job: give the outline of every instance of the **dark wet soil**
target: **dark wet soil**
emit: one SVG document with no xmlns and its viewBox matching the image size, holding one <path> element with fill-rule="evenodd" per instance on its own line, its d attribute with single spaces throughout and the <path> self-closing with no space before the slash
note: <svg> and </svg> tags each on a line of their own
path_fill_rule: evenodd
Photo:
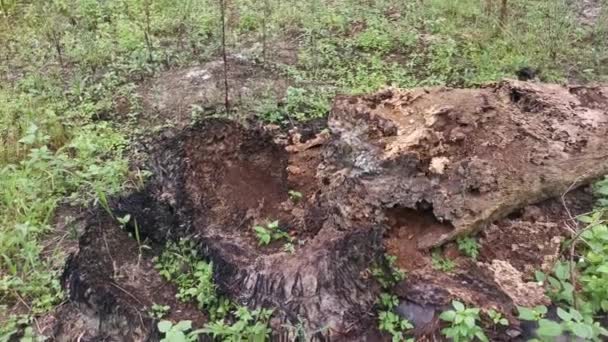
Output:
<svg viewBox="0 0 608 342">
<path fill-rule="evenodd" d="M 140 340 L 156 335 L 155 320 L 149 316 L 149 312 L 153 304 L 167 305 L 171 308 L 166 318 L 174 321 L 191 320 L 195 326 L 202 326 L 207 317 L 193 305 L 182 303 L 176 299 L 176 288 L 164 280 L 154 267 L 152 259 L 160 247 L 143 240 L 141 248 L 129 232 L 121 228 L 113 221 L 103 215 L 90 219 L 86 232 L 79 240 L 79 252 L 68 260 L 64 282 L 70 303 L 61 307 L 55 315 L 60 320 L 53 333 L 57 341 L 92 340 L 103 338 L 130 340 Z M 63 320 L 63 316 L 72 318 Z"/>
</svg>

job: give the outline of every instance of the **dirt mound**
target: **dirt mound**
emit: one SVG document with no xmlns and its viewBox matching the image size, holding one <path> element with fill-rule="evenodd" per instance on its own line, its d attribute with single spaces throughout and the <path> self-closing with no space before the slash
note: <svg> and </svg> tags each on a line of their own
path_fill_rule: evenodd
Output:
<svg viewBox="0 0 608 342">
<path fill-rule="evenodd" d="M 168 122 L 172 123 L 178 128 L 183 128 L 192 122 L 193 116 L 220 113 L 225 111 L 224 65 L 220 59 L 202 65 L 179 71 L 168 71 L 143 84 L 139 90 L 145 115 L 145 124 L 150 126 L 150 120 L 160 125 Z M 289 84 L 288 80 L 265 68 L 241 57 L 231 56 L 228 60 L 229 65 L 228 72 L 229 99 L 232 111 L 245 114 L 261 106 L 260 99 L 275 99 L 275 103 L 283 99 Z"/>
<path fill-rule="evenodd" d="M 345 340 L 379 340 L 373 308 L 381 288 L 369 271 L 382 263 L 385 249 L 397 256 L 397 263 L 409 271 L 409 276 L 394 289 L 402 301 L 397 311 L 415 322 L 417 335 L 433 334 L 437 327 L 437 315 L 455 296 L 482 308 L 497 308 L 511 320 L 516 331 L 493 331 L 497 339 L 519 335 L 512 311 L 516 303 L 539 303 L 547 300 L 536 283 L 531 283 L 529 264 L 541 267 L 556 255 L 554 236 L 567 233 L 558 229 L 564 218 L 551 200 L 575 184 L 583 184 L 608 171 L 608 151 L 604 148 L 608 126 L 608 90 L 604 88 L 573 88 L 508 81 L 474 90 L 446 89 L 387 90 L 371 96 L 338 97 L 329 119 L 329 132 L 282 137 L 262 127 L 246 128 L 232 121 L 209 119 L 159 144 L 150 161 L 154 177 L 143 191 L 117 199 L 112 206 L 118 216 L 130 214 L 141 228 L 140 234 L 158 245 L 186 236 L 194 240 L 201 254 L 213 262 L 219 291 L 233 300 L 252 307 L 262 306 L 276 309 L 272 323 L 275 338 L 289 338 L 284 326 L 302 324 L 304 330 L 320 339 Z M 150 283 L 133 286 L 115 273 L 135 258 L 117 241 L 118 250 L 106 251 L 104 239 L 122 232 L 100 209 L 90 220 L 78 254 L 71 259 L 65 276 L 71 299 L 84 315 L 113 328 L 104 330 L 114 336 L 137 336 L 155 339 L 152 321 L 141 309 L 157 296 L 154 273 L 127 272 L 136 279 L 151 278 Z M 450 252 L 450 243 L 444 247 L 444 255 L 456 261 L 456 270 L 447 273 L 434 270 L 428 248 L 484 228 L 482 254 L 478 263 Z M 294 251 L 284 251 L 280 242 L 260 247 L 252 226 L 276 220 L 294 240 Z M 533 236 L 541 255 L 524 252 L 532 243 L 519 238 L 525 234 Z M 296 201 L 289 191 L 302 193 Z M 120 317 L 129 324 L 116 324 Z M 496 234 L 503 236 L 498 244 Z"/>
</svg>

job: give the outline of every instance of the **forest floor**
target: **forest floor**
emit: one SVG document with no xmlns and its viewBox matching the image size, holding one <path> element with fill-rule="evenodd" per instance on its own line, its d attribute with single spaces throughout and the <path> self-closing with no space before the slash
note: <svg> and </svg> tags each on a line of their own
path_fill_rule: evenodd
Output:
<svg viewBox="0 0 608 342">
<path fill-rule="evenodd" d="M 169 340 L 260 338 L 356 340 L 474 338 L 496 340 L 550 339 L 572 335 L 600 340 L 608 308 L 608 254 L 604 209 L 608 190 L 601 176 L 607 173 L 605 139 L 608 120 L 608 62 L 608 8 L 603 0 L 539 2 L 512 0 L 504 11 L 498 2 L 462 1 L 226 1 L 227 65 L 221 59 L 220 9 L 215 1 L 193 0 L 180 4 L 164 1 L 53 1 L 47 7 L 11 0 L 1 3 L 0 130 L 0 341 L 37 337 L 61 340 Z"/>
</svg>

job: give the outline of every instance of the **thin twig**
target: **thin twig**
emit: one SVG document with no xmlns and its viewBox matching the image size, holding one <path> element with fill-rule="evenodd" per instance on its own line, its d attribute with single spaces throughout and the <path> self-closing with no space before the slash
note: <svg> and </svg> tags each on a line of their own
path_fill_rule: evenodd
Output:
<svg viewBox="0 0 608 342">
<path fill-rule="evenodd" d="M 116 275 L 115 263 L 110 251 L 108 243 L 104 232 L 102 230 L 102 237 L 104 241 L 105 246 L 111 262 L 113 271 L 112 274 L 114 278 Z"/>
<path fill-rule="evenodd" d="M 226 13 L 225 4 L 225 0 L 219 0 L 220 4 L 221 18 L 221 28 L 222 36 L 221 34 L 222 53 L 224 72 L 224 85 L 225 99 L 224 98 L 226 114 L 231 110 L 229 108 L 229 97 L 228 74 L 228 69 L 226 49 L 226 30 L 225 11 Z"/>
<path fill-rule="evenodd" d="M 573 190 L 578 181 L 585 175 L 577 177 L 561 196 L 561 202 L 569 218 L 570 222 L 574 223 L 574 228 L 570 226 L 570 224 L 566 222 L 566 227 L 570 230 L 573 236 L 570 244 L 569 257 L 569 265 L 570 281 L 573 288 L 572 296 L 573 300 L 573 307 L 578 310 L 578 303 L 576 293 L 576 285 L 575 262 L 575 253 L 576 247 L 578 240 L 583 233 L 588 229 L 594 225 L 590 224 L 584 228 L 580 230 L 577 229 L 578 224 L 576 220 L 573 216 L 566 202 L 565 197 L 569 192 Z"/>
<path fill-rule="evenodd" d="M 30 305 L 27 304 L 27 303 L 20 295 L 17 291 L 13 291 L 14 296 L 28 309 L 29 314 L 33 313 L 32 312 L 32 309 Z M 32 318 L 36 326 L 37 331 L 41 331 L 40 328 L 38 321 L 34 315 Z"/>
<path fill-rule="evenodd" d="M 112 281 L 111 284 L 112 285 L 123 292 L 139 303 L 140 305 L 144 306 L 146 305 L 139 300 L 139 299 L 129 292 Z"/>
<path fill-rule="evenodd" d="M 113 281 L 112 280 L 111 285 L 112 285 L 129 296 L 136 301 L 143 307 L 147 306 L 139 300 L 132 294 L 126 290 L 121 287 Z M 140 310 L 136 307 L 127 302 L 128 305 L 135 309 L 139 317 L 140 322 L 143 328 L 144 324 L 143 319 Z"/>
</svg>

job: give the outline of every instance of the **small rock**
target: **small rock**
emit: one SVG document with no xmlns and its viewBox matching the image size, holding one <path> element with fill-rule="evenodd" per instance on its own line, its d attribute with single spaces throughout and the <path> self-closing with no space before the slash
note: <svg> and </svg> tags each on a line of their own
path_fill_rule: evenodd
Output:
<svg viewBox="0 0 608 342">
<path fill-rule="evenodd" d="M 521 335 L 521 332 L 519 330 L 513 329 L 508 329 L 506 332 L 507 335 L 512 338 L 515 338 Z"/>
<path fill-rule="evenodd" d="M 398 315 L 406 319 L 412 323 L 417 330 L 424 329 L 424 327 L 432 323 L 435 315 L 435 308 L 428 306 L 423 306 L 407 300 L 403 300 L 395 310 Z"/>
</svg>

